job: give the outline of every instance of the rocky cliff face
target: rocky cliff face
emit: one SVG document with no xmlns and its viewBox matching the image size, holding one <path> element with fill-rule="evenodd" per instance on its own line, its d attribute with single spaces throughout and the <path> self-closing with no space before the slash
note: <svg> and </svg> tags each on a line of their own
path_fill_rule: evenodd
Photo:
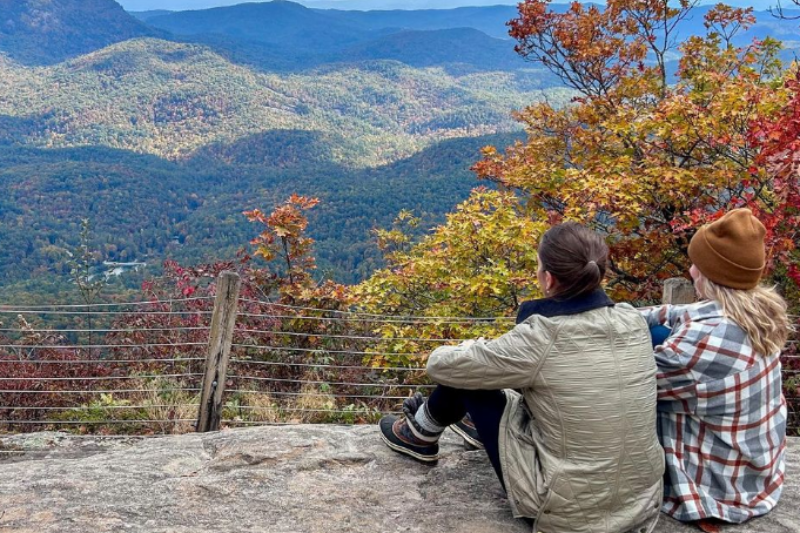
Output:
<svg viewBox="0 0 800 533">
<path fill-rule="evenodd" d="M 2 450 L 15 453 L 0 453 L 0 529 L 3 533 L 156 532 L 378 533 L 397 532 L 521 533 L 531 531 L 524 521 L 514 520 L 484 452 L 467 452 L 452 434 L 443 441 L 443 458 L 437 467 L 427 467 L 392 453 L 380 442 L 375 427 L 309 426 L 285 426 L 235 430 L 212 434 L 143 439 L 70 438 L 61 434 L 45 433 L 3 438 Z M 783 502 L 770 516 L 727 531 L 739 533 L 797 533 L 800 529 L 800 475 L 792 462 Z M 696 531 L 663 517 L 657 529 L 658 533 L 688 533 Z M 791 443 L 790 458 L 800 458 L 800 439 Z"/>
</svg>

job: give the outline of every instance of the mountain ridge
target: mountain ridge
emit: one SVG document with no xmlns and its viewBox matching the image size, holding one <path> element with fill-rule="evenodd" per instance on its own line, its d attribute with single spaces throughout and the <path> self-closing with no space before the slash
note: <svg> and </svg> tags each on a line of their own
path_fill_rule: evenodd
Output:
<svg viewBox="0 0 800 533">
<path fill-rule="evenodd" d="M 61 0 L 54 2 L 47 0 L 0 0 L 0 53 L 5 53 L 9 58 L 26 65 L 54 64 L 75 56 L 90 52 L 116 42 L 138 37 L 163 37 L 164 33 L 146 25 L 129 14 L 113 0 Z"/>
<path fill-rule="evenodd" d="M 474 10 L 459 11 L 457 15 L 449 13 L 432 15 L 398 16 L 394 13 L 365 15 L 357 12 L 311 9 L 287 0 L 277 0 L 272 2 L 240 4 L 235 6 L 177 12 L 149 18 L 148 23 L 159 29 L 173 33 L 178 39 L 206 44 L 233 61 L 240 62 L 265 70 L 285 70 L 300 71 L 324 64 L 383 59 L 396 60 L 412 66 L 439 66 L 472 70 L 517 70 L 525 67 L 525 62 L 515 54 L 507 38 L 498 41 L 498 35 L 474 34 L 458 43 L 451 34 L 456 30 L 480 32 L 493 26 L 486 22 L 486 12 L 476 15 Z M 495 26 L 512 13 L 506 10 L 502 15 L 492 12 Z M 425 20 L 429 17 L 448 19 L 447 23 Z M 453 16 L 461 17 L 460 25 Z"/>
<path fill-rule="evenodd" d="M 519 128 L 509 114 L 541 97 L 541 86 L 511 73 L 450 75 L 438 68 L 418 69 L 393 61 L 375 61 L 346 65 L 328 65 L 307 73 L 288 76 L 253 71 L 230 62 L 206 47 L 147 38 L 122 42 L 54 66 L 37 69 L 7 66 L 0 68 L 0 92 L 8 96 L 0 101 L 0 116 L 5 116 L 6 126 L 0 132 L 0 139 L 30 146 L 57 147 L 96 145 L 154 154 L 169 159 L 184 159 L 200 148 L 216 142 L 229 142 L 243 136 L 274 129 L 328 130 L 358 141 L 335 147 L 338 159 L 356 166 L 376 165 L 409 155 L 433 141 L 451 137 L 482 135 Z M 559 89 L 550 96 L 567 100 L 566 92 Z"/>
<path fill-rule="evenodd" d="M 289 0 L 275 0 L 263 3 L 249 3 L 203 10 L 181 11 L 148 19 L 148 23 L 157 28 L 180 35 L 182 39 L 205 43 L 232 60 L 239 61 L 260 69 L 298 71 L 327 63 L 348 62 L 354 58 L 393 59 L 412 65 L 431 65 L 435 54 L 437 65 L 448 68 L 458 64 L 477 70 L 521 70 L 527 64 L 514 54 L 506 23 L 518 15 L 516 7 L 503 5 L 462 7 L 451 9 L 396 10 L 359 11 L 355 10 L 310 8 Z M 770 12 L 755 12 L 756 22 L 748 31 L 740 32 L 733 42 L 738 46 L 745 46 L 753 39 L 779 34 L 796 48 L 800 46 L 800 26 L 793 21 L 776 19 Z M 675 35 L 679 41 L 706 32 L 704 16 L 713 6 L 699 6 L 681 22 Z M 448 39 L 448 30 L 471 28 L 485 34 L 479 41 L 468 39 L 442 46 Z M 407 48 L 386 43 L 403 40 L 414 31 L 427 31 L 416 34 L 417 40 Z M 550 4 L 553 11 L 564 12 L 570 4 Z M 427 44 L 419 41 L 424 34 L 430 40 Z"/>
<path fill-rule="evenodd" d="M 139 13 L 137 19 L 112 0 L 59 0 L 56 4 L 45 0 L 0 0 L 0 54 L 25 65 L 52 65 L 130 38 L 150 37 L 209 46 L 229 60 L 266 71 L 299 72 L 326 64 L 368 59 L 393 59 L 408 64 L 483 71 L 525 69 L 525 62 L 514 55 L 512 42 L 507 35 L 506 22 L 516 16 L 516 7 L 504 5 L 462 7 L 451 9 L 392 10 L 365 11 L 311 8 L 289 0 L 244 3 L 225 7 L 169 12 L 164 10 Z M 800 47 L 800 29 L 795 22 L 776 19 L 768 12 L 756 12 L 757 24 L 736 39 L 736 45 L 745 45 L 751 38 L 777 35 L 790 42 L 792 47 Z M 702 6 L 680 24 L 679 39 L 704 31 L 702 15 L 711 7 Z M 448 44 L 450 30 L 471 28 L 503 43 L 492 41 L 482 36 Z M 408 39 L 412 31 L 419 31 L 408 47 L 387 44 Z M 552 4 L 551 9 L 564 11 L 569 4 Z"/>
</svg>

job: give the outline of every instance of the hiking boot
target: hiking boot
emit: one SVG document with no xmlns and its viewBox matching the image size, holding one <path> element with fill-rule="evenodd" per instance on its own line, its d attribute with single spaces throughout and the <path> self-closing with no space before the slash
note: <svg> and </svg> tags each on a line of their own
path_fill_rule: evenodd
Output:
<svg viewBox="0 0 800 533">
<path fill-rule="evenodd" d="M 426 464 L 433 465 L 438 462 L 439 454 L 439 447 L 438 442 L 428 442 L 418 439 L 411 430 L 406 419 L 391 415 L 387 415 L 380 420 L 379 424 L 383 441 L 393 450 L 399 453 L 406 455 Z"/>
<path fill-rule="evenodd" d="M 469 414 L 467 414 L 462 420 L 450 426 L 451 429 L 464 439 L 466 449 L 475 450 L 484 449 L 484 447 L 477 430 Z"/>
</svg>

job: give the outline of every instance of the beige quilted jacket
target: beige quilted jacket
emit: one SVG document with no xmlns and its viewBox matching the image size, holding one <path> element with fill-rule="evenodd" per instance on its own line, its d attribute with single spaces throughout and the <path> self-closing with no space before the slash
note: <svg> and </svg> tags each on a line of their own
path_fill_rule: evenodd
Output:
<svg viewBox="0 0 800 533">
<path fill-rule="evenodd" d="M 656 369 L 648 328 L 638 311 L 625 303 L 576 314 L 549 318 L 535 314 L 498 339 L 438 348 L 430 356 L 427 369 L 431 378 L 438 383 L 462 389 L 518 389 L 523 393 L 506 390 L 507 406 L 501 422 L 499 449 L 505 484 L 514 516 L 535 518 L 534 530 L 546 533 L 601 533 L 650 532 L 656 526 L 663 494 L 664 455 L 656 435 Z"/>
</svg>

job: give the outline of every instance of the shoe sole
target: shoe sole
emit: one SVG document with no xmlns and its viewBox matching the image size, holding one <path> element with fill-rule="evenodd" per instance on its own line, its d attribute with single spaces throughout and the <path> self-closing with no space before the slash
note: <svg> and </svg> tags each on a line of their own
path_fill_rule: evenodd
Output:
<svg viewBox="0 0 800 533">
<path fill-rule="evenodd" d="M 468 445 L 475 449 L 480 450 L 484 449 L 484 444 L 480 441 L 475 439 L 463 430 L 456 425 L 451 425 L 450 428 L 453 431 L 458 435 L 463 438 Z"/>
<path fill-rule="evenodd" d="M 426 464 L 434 464 L 438 462 L 439 456 L 438 454 L 434 456 L 420 454 L 392 442 L 388 439 L 385 435 L 381 434 L 381 438 L 388 447 L 395 451 L 413 458 Z"/>
</svg>

